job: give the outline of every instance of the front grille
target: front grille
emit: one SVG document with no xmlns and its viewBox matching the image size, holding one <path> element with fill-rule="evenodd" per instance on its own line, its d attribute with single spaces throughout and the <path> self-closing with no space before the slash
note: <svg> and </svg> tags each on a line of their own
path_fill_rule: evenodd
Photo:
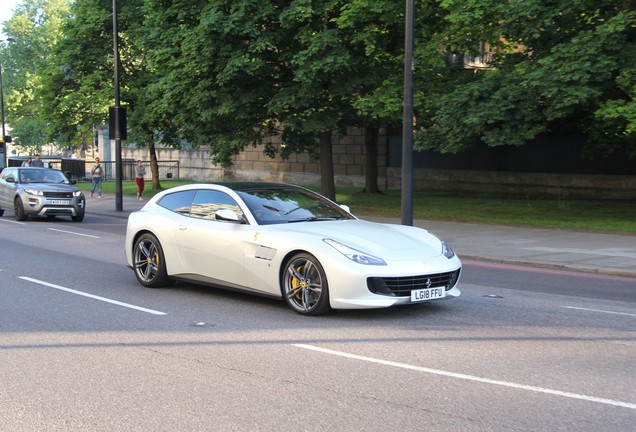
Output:
<svg viewBox="0 0 636 432">
<path fill-rule="evenodd" d="M 44 197 L 49 198 L 64 198 L 69 199 L 73 197 L 73 193 L 71 192 L 43 192 Z"/>
<path fill-rule="evenodd" d="M 427 288 L 446 287 L 447 291 L 453 288 L 459 278 L 460 270 L 451 272 L 423 275 L 399 277 L 372 277 L 367 280 L 368 289 L 373 293 L 377 294 L 395 296 L 410 296 L 412 290 Z"/>
<path fill-rule="evenodd" d="M 65 208 L 46 208 L 44 214 L 47 215 L 73 215 L 72 209 L 68 208 L 64 209 Z"/>
</svg>

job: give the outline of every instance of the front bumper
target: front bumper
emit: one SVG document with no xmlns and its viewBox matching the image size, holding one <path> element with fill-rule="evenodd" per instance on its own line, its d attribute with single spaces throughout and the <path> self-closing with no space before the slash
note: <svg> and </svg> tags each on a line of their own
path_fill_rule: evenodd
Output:
<svg viewBox="0 0 636 432">
<path fill-rule="evenodd" d="M 434 275 L 458 272 L 457 278 L 453 279 L 451 285 L 446 285 L 445 297 L 431 301 L 434 301 L 458 297 L 462 294 L 458 287 L 459 276 L 461 271 L 461 262 L 456 256 L 451 259 L 440 256 L 429 260 L 425 263 L 415 261 L 393 262 L 385 267 L 349 266 L 335 269 L 327 269 L 327 275 L 338 275 L 329 279 L 330 299 L 332 309 L 359 309 L 382 308 L 393 306 L 420 303 L 411 301 L 410 292 L 405 292 L 400 295 L 387 295 L 374 293 L 368 288 L 369 279 L 380 278 L 389 278 L 416 277 L 427 274 L 426 278 L 434 279 Z"/>
<path fill-rule="evenodd" d="M 77 197 L 67 198 L 52 198 L 44 196 L 26 195 L 23 200 L 25 213 L 30 216 L 46 217 L 47 216 L 79 216 L 84 214 L 86 201 L 83 194 Z"/>
</svg>

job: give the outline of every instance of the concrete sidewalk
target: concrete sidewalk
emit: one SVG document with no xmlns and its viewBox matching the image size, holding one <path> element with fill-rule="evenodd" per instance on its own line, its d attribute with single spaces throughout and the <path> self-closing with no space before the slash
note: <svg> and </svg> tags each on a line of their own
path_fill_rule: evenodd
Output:
<svg viewBox="0 0 636 432">
<path fill-rule="evenodd" d="M 484 224 L 462 223 L 427 220 L 415 220 L 414 225 L 425 228 L 443 239 L 453 248 L 463 261 L 480 261 L 520 265 L 634 278 L 636 279 L 636 236 L 580 232 L 576 231 L 526 228 Z M 115 194 L 106 194 L 102 199 L 94 198 L 87 198 L 87 213 L 127 218 L 128 214 L 141 208 L 147 201 L 139 201 L 132 197 L 124 196 L 122 203 L 123 211 L 116 211 Z M 379 222 L 401 223 L 398 218 L 362 218 Z"/>
</svg>

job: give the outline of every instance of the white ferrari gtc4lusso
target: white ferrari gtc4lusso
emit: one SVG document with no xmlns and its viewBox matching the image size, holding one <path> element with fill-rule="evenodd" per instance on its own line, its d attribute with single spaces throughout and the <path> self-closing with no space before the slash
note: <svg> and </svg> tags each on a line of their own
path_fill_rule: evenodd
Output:
<svg viewBox="0 0 636 432">
<path fill-rule="evenodd" d="M 457 286 L 461 270 L 461 262 L 450 247 L 425 229 L 402 225 L 377 223 L 361 220 L 352 215 L 346 206 L 341 206 L 306 188 L 286 184 L 237 183 L 194 184 L 172 188 L 155 195 L 141 210 L 132 213 L 128 219 L 125 248 L 127 263 L 142 286 L 153 288 L 165 287 L 175 280 L 248 292 L 253 294 L 284 299 L 293 310 L 303 315 L 319 315 L 334 309 L 380 308 L 456 297 L 461 294 Z"/>
</svg>

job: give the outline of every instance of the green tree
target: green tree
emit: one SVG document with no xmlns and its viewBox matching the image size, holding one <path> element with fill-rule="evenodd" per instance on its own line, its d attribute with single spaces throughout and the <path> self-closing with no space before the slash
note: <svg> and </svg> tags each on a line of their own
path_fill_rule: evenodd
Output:
<svg viewBox="0 0 636 432">
<path fill-rule="evenodd" d="M 75 0 L 71 7 L 71 16 L 65 23 L 64 36 L 56 47 L 47 76 L 46 105 L 49 109 L 48 115 L 53 120 L 53 129 L 58 136 L 64 136 L 76 146 L 86 143 L 92 136 L 94 126 L 108 122 L 108 107 L 114 105 L 114 70 L 112 4 L 97 0 Z M 139 147 L 148 147 L 153 189 L 160 189 L 160 185 L 155 147 L 156 134 L 154 126 L 146 112 L 147 98 L 145 90 L 153 75 L 146 66 L 146 55 L 139 41 L 144 30 L 140 24 L 143 20 L 143 0 L 131 0 L 118 3 L 118 16 L 120 95 L 122 105 L 128 108 L 128 125 L 131 132 L 127 140 Z"/>
<path fill-rule="evenodd" d="M 145 6 L 145 33 L 142 37 L 142 43 L 148 53 L 148 64 L 155 77 L 146 87 L 149 98 L 146 113 L 154 122 L 163 142 L 177 147 L 183 139 L 195 147 L 210 145 L 213 162 L 225 166 L 231 165 L 232 157 L 240 152 L 248 145 L 256 145 L 266 137 L 276 134 L 274 124 L 264 105 L 275 88 L 275 62 L 266 60 L 273 42 L 271 29 L 275 24 L 276 13 L 271 3 L 254 1 L 227 2 L 221 1 L 181 1 L 147 0 Z"/>
<path fill-rule="evenodd" d="M 167 119 L 161 130 L 165 136 L 183 137 L 195 146 L 210 145 L 213 162 L 226 166 L 232 165 L 232 158 L 248 146 L 262 143 L 266 137 L 281 136 L 283 141 L 281 154 L 285 157 L 294 152 L 307 151 L 315 155 L 320 154 L 323 179 L 330 180 L 331 187 L 323 183 L 323 193 L 335 196 L 331 159 L 331 132 L 340 125 L 339 95 L 335 95 L 333 69 L 345 66 L 347 59 L 333 51 L 339 51 L 338 39 L 320 27 L 327 27 L 323 9 L 299 2 L 243 0 L 239 1 L 181 2 L 150 1 L 146 4 L 147 28 L 153 29 L 145 41 L 153 69 L 163 72 L 151 86 L 150 92 L 157 97 L 150 105 L 155 115 Z M 270 144 L 265 151 L 272 156 L 276 151 Z M 316 147 L 316 137 L 320 137 L 320 152 Z M 314 2 L 324 6 L 329 2 Z"/>
<path fill-rule="evenodd" d="M 487 41 L 498 49 L 493 69 L 471 73 L 452 72 L 445 76 L 446 88 L 427 99 L 425 110 L 419 112 L 420 127 L 416 139 L 417 147 L 443 152 L 457 152 L 468 148 L 480 140 L 491 146 L 524 144 L 543 133 L 582 133 L 588 137 L 588 154 L 602 155 L 620 149 L 636 154 L 634 79 L 636 68 L 636 17 L 635 2 L 619 0 L 542 1 L 538 0 L 518 2 L 443 0 L 441 4 L 448 24 L 438 39 L 450 50 L 461 52 L 475 51 L 480 41 Z"/>
<path fill-rule="evenodd" d="M 338 0 L 313 1 L 303 0 L 265 2 L 252 0 L 232 1 L 178 1 L 148 0 L 146 4 L 146 34 L 144 38 L 150 66 L 157 74 L 157 80 L 150 85 L 148 94 L 152 95 L 148 110 L 155 119 L 165 119 L 158 126 L 164 139 L 186 138 L 193 146 L 210 145 L 214 162 L 226 166 L 247 146 L 262 143 L 265 138 L 276 135 L 282 138 L 282 147 L 266 146 L 266 153 L 273 156 L 278 150 L 283 158 L 298 152 L 307 152 L 321 161 L 321 190 L 326 196 L 335 197 L 333 166 L 331 161 L 333 133 L 351 125 L 379 127 L 383 122 L 394 122 L 400 118 L 401 106 L 403 31 L 403 12 L 396 13 L 396 0 L 381 1 L 381 7 L 365 1 L 350 2 Z M 369 14 L 365 8 L 370 6 L 373 12 Z"/>
<path fill-rule="evenodd" d="M 405 25 L 405 2 L 392 0 L 351 0 L 343 4 L 340 15 L 336 21 L 341 29 L 345 30 L 346 42 L 352 60 L 356 65 L 355 72 L 359 78 L 351 86 L 350 102 L 355 112 L 355 124 L 365 128 L 367 163 L 365 183 L 365 191 L 369 193 L 378 193 L 377 178 L 377 141 L 380 127 L 386 127 L 389 131 L 401 129 L 403 105 Z M 414 55 L 415 63 L 414 78 L 415 86 L 414 103 L 421 106 L 439 80 L 440 70 L 442 63 L 439 48 L 435 35 L 441 31 L 440 26 L 444 24 L 435 1 L 416 2 L 414 17 Z"/>
<path fill-rule="evenodd" d="M 107 119 L 107 108 L 112 97 L 112 28 L 108 24 L 112 16 L 106 8 L 97 1 L 78 0 L 73 2 L 70 15 L 63 24 L 63 35 L 49 58 L 49 66 L 46 72 L 43 98 L 48 117 L 51 121 L 51 135 L 67 142 L 70 148 L 84 146 L 92 139 L 94 126 L 104 123 Z"/>
<path fill-rule="evenodd" d="M 3 56 L 3 75 L 5 87 L 6 118 L 15 136 L 14 145 L 23 151 L 31 153 L 39 153 L 43 146 L 52 142 L 50 134 L 51 119 L 47 116 L 42 96 L 43 90 L 43 77 L 49 65 L 50 55 L 62 33 L 61 27 L 68 14 L 68 0 L 24 0 L 16 6 L 14 14 L 4 25 L 4 33 L 17 41 L 6 46 L 7 56 Z"/>
</svg>

